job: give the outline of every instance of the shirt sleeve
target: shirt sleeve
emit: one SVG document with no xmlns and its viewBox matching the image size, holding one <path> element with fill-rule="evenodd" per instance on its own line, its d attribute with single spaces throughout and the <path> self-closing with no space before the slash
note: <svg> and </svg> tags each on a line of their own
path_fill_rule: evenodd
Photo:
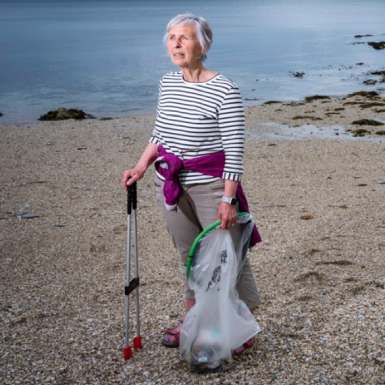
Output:
<svg viewBox="0 0 385 385">
<path fill-rule="evenodd" d="M 222 178 L 225 179 L 235 181 L 240 181 L 244 170 L 243 167 L 244 145 L 245 135 L 245 117 L 244 110 L 238 86 L 234 84 L 233 85 L 225 96 L 221 106 L 218 112 L 218 124 L 221 136 L 223 148 L 225 153 L 225 164 Z"/>
<path fill-rule="evenodd" d="M 161 142 L 159 133 L 156 127 L 156 123 L 155 122 L 155 126 L 152 132 L 151 136 L 149 140 L 149 143 L 158 144 L 162 143 Z M 162 79 L 164 78 L 161 78 L 159 84 L 158 99 L 157 103 L 156 116 L 156 121 L 158 118 L 159 110 L 160 106 L 160 102 L 162 90 Z"/>
</svg>

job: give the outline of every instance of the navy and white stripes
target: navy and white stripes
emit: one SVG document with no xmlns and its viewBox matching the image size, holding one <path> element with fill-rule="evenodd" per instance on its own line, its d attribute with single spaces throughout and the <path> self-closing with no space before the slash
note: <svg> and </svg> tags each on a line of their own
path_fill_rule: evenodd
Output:
<svg viewBox="0 0 385 385">
<path fill-rule="evenodd" d="M 244 134 L 245 122 L 244 111 L 238 86 L 233 82 L 219 73 L 207 82 L 194 83 L 185 81 L 181 72 L 168 72 L 160 81 L 157 113 L 154 130 L 150 139 L 150 143 L 162 144 L 165 149 L 186 160 L 200 155 L 204 155 L 221 150 L 225 151 L 225 165 L 222 178 L 230 180 L 239 181 L 243 172 Z M 200 173 L 182 170 L 179 176 L 181 184 L 204 183 L 219 179 Z"/>
</svg>

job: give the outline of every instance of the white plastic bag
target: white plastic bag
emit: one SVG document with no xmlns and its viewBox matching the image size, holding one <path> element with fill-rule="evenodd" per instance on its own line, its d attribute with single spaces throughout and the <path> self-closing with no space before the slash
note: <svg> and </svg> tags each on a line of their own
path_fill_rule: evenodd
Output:
<svg viewBox="0 0 385 385">
<path fill-rule="evenodd" d="M 193 253 L 191 270 L 188 265 L 188 281 L 190 288 L 194 290 L 196 303 L 187 314 L 181 328 L 180 343 L 180 355 L 195 369 L 213 369 L 219 367 L 224 360 L 231 361 L 232 357 L 232 351 L 262 330 L 245 303 L 239 299 L 236 287 L 237 279 L 247 252 L 254 223 L 250 214 L 242 213 L 238 217 L 238 223 L 229 230 L 223 230 L 219 228 L 219 221 L 209 226 L 198 236 L 190 250 L 190 257 Z"/>
</svg>

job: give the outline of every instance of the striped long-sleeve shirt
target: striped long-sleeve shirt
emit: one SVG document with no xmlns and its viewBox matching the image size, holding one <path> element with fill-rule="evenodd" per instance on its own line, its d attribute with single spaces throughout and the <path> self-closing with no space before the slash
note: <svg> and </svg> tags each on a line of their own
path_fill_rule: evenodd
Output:
<svg viewBox="0 0 385 385">
<path fill-rule="evenodd" d="M 225 164 L 222 178 L 235 181 L 240 181 L 243 171 L 244 137 L 245 120 L 242 102 L 238 86 L 220 73 L 205 82 L 189 82 L 184 80 L 182 71 L 166 73 L 160 81 L 158 102 L 155 126 L 149 142 L 162 145 L 168 151 L 185 160 L 223 150 L 225 154 Z M 179 179 L 182 184 L 205 183 L 220 179 L 214 177 L 186 170 L 180 170 Z"/>
</svg>

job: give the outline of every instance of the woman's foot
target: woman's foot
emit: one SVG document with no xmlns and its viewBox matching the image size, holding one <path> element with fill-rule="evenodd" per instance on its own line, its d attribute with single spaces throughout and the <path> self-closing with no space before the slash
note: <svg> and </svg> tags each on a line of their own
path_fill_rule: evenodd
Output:
<svg viewBox="0 0 385 385">
<path fill-rule="evenodd" d="M 236 356 L 242 354 L 245 350 L 249 349 L 253 346 L 255 342 L 255 338 L 253 336 L 252 338 L 248 340 L 241 346 L 237 348 L 232 351 L 232 354 Z"/>
<path fill-rule="evenodd" d="M 179 320 L 177 326 L 170 328 L 165 329 L 164 332 L 162 339 L 162 345 L 166 347 L 173 348 L 179 348 L 180 330 L 181 326 L 183 322 L 182 320 Z"/>
<path fill-rule="evenodd" d="M 165 329 L 164 332 L 162 339 L 162 345 L 172 348 L 179 348 L 180 330 L 181 326 L 183 322 L 183 318 L 182 320 L 179 320 L 177 326 L 170 328 Z M 195 298 L 186 298 L 184 301 L 186 311 L 188 311 L 194 306 L 195 302 Z"/>
</svg>

